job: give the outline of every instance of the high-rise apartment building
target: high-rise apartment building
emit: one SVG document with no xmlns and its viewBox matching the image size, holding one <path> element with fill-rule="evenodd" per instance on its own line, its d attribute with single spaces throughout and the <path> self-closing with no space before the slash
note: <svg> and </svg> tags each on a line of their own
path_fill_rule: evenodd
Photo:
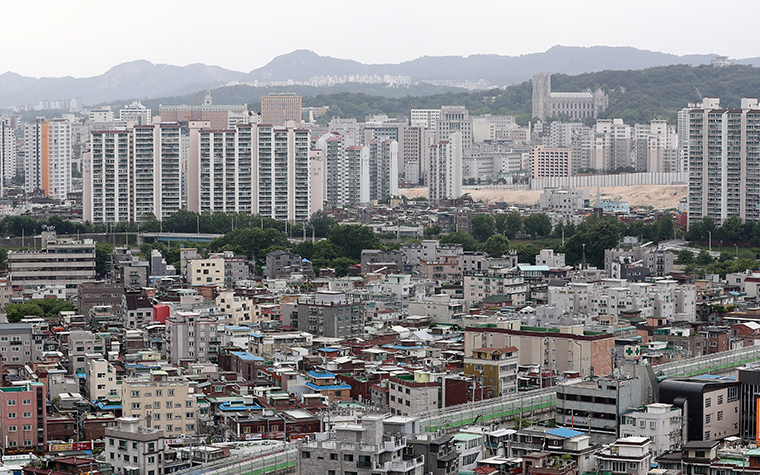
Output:
<svg viewBox="0 0 760 475">
<path fill-rule="evenodd" d="M 90 150 L 86 152 L 83 161 L 83 204 L 84 220 L 95 223 L 140 222 L 149 212 L 161 220 L 180 210 L 182 201 L 180 162 L 181 128 L 179 123 L 164 123 L 158 116 L 152 125 L 144 125 L 122 130 L 92 130 Z"/>
<path fill-rule="evenodd" d="M 611 171 L 620 168 L 628 167 L 632 165 L 631 158 L 632 149 L 631 145 L 632 141 L 632 135 L 631 126 L 623 123 L 622 119 L 599 119 L 596 124 L 596 129 L 593 156 L 593 163 L 592 168 L 599 170 L 607 170 Z"/>
<path fill-rule="evenodd" d="M 403 173 L 404 180 L 408 183 L 412 185 L 422 184 L 427 175 L 428 161 L 428 130 L 423 126 L 410 126 L 406 130 L 402 141 L 399 142 L 400 151 L 403 155 L 403 168 L 400 168 L 399 174 Z"/>
<path fill-rule="evenodd" d="M 428 183 L 429 191 L 429 200 L 435 202 L 445 199 L 458 199 L 462 194 L 462 132 L 452 132 L 447 140 L 441 141 L 430 147 Z"/>
<path fill-rule="evenodd" d="M 233 213 L 241 212 L 249 214 L 253 213 L 252 202 L 252 173 L 254 148 L 253 143 L 255 137 L 254 128 L 249 124 L 241 124 L 229 129 L 198 128 L 198 125 L 210 126 L 209 122 L 198 122 L 190 121 L 191 151 L 188 157 L 188 181 L 194 185 L 188 188 L 188 210 L 200 213 L 207 211 Z"/>
<path fill-rule="evenodd" d="M 382 200 L 392 196 L 397 196 L 398 192 L 399 170 L 398 165 L 399 143 L 395 140 L 374 140 L 368 143 L 369 150 L 368 189 L 369 201 L 376 200 Z"/>
<path fill-rule="evenodd" d="M 760 141 L 760 106 L 755 98 L 743 98 L 739 109 L 722 109 L 718 98 L 706 98 L 689 111 L 689 143 L 688 154 L 689 168 L 688 215 L 689 223 L 701 221 L 705 217 L 710 217 L 719 225 L 732 216 L 738 217 L 743 221 L 760 221 L 760 149 L 756 146 Z"/>
<path fill-rule="evenodd" d="M 285 126 L 288 121 L 292 121 L 297 124 L 301 124 L 302 112 L 302 98 L 293 93 L 273 94 L 267 96 L 261 97 L 261 118 L 260 123 L 275 126 Z"/>
<path fill-rule="evenodd" d="M 0 165 L 2 168 L 2 179 L 10 181 L 16 176 L 16 161 L 17 159 L 15 129 L 11 117 L 0 117 Z"/>
<path fill-rule="evenodd" d="M 39 191 L 50 197 L 62 200 L 67 198 L 67 194 L 71 191 L 71 166 L 72 162 L 71 123 L 64 119 L 37 119 L 36 121 L 25 124 L 24 133 L 25 163 L 25 193 L 33 193 Z"/>
<path fill-rule="evenodd" d="M 308 130 L 295 128 L 295 122 L 289 121 L 284 127 L 261 124 L 257 125 L 256 158 L 253 168 L 253 208 L 255 213 L 278 220 L 287 220 L 293 222 L 302 222 L 309 219 L 311 202 L 310 189 L 310 160 L 309 155 L 310 139 Z"/>
</svg>

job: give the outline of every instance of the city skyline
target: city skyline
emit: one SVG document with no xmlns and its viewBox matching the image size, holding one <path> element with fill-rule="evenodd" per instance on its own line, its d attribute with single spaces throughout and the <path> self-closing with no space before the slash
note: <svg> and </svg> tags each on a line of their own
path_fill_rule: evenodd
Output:
<svg viewBox="0 0 760 475">
<path fill-rule="evenodd" d="M 252 3 L 232 5 L 236 16 L 230 17 L 230 8 L 214 9 L 199 1 L 151 3 L 139 0 L 129 9 L 118 8 L 109 3 L 81 0 L 62 4 L 44 0 L 36 3 L 33 16 L 26 2 L 5 4 L 6 18 L 14 18 L 6 27 L 6 34 L 21 41 L 25 47 L 6 50 L 0 63 L 0 72 L 10 71 L 28 77 L 96 76 L 121 63 L 142 59 L 158 64 L 183 65 L 202 63 L 246 73 L 264 65 L 273 58 L 300 49 L 310 49 L 321 55 L 355 60 L 367 64 L 398 63 L 426 56 L 492 54 L 514 56 L 546 51 L 553 46 L 626 46 L 678 55 L 693 54 L 720 54 L 736 60 L 760 56 L 760 49 L 751 41 L 736 41 L 735 37 L 715 38 L 708 35 L 677 35 L 678 25 L 698 25 L 711 6 L 706 2 L 645 2 L 635 9 L 625 10 L 625 22 L 608 20 L 623 14 L 616 7 L 600 1 L 585 4 L 583 10 L 565 2 L 551 1 L 541 11 L 542 28 L 536 30 L 533 23 L 515 19 L 536 17 L 532 5 L 480 0 L 464 10 L 430 2 L 385 2 L 385 9 L 404 13 L 395 17 L 393 27 L 382 41 L 335 41 L 336 37 L 363 38 L 368 33 L 366 18 L 374 17 L 370 7 L 341 1 L 321 10 L 301 1 L 294 2 L 288 12 L 289 31 L 302 33 L 281 37 L 280 22 L 269 21 L 282 13 L 276 4 Z M 50 48 L 51 33 L 67 34 L 60 25 L 70 26 L 75 32 L 78 24 L 85 25 L 83 40 L 98 40 L 88 42 L 86 56 L 77 48 Z M 742 18 L 760 10 L 760 6 L 737 2 L 720 5 L 723 18 Z M 235 41 L 250 42 L 251 47 L 241 54 L 239 48 L 229 48 L 230 18 L 243 18 Z M 459 42 L 440 42 L 437 35 L 421 34 L 425 30 L 459 31 Z M 257 38 L 269 38 L 266 48 L 257 47 Z M 341 26 L 339 30 L 323 27 L 328 23 Z M 115 25 L 111 31 L 94 26 Z M 591 28 L 578 28 L 579 24 L 595 25 Z M 186 41 L 192 41 L 192 47 L 181 47 Z"/>
</svg>

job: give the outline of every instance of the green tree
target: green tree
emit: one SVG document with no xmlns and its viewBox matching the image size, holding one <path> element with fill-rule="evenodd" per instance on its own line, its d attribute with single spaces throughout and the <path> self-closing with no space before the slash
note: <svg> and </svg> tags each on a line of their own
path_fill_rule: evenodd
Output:
<svg viewBox="0 0 760 475">
<path fill-rule="evenodd" d="M 60 311 L 75 311 L 76 309 L 72 304 L 64 300 L 58 299 L 32 299 L 25 303 L 21 304 L 9 304 L 4 307 L 7 314 L 9 323 L 15 323 L 27 316 L 52 317 L 56 316 Z"/>
<path fill-rule="evenodd" d="M 211 252 L 218 252 L 228 250 L 240 255 L 244 255 L 249 259 L 256 259 L 259 266 L 264 264 L 266 255 L 265 250 L 276 249 L 288 250 L 289 244 L 287 238 L 283 232 L 273 229 L 246 228 L 248 229 L 236 229 L 213 241 L 209 244 L 208 249 Z"/>
<path fill-rule="evenodd" d="M 432 225 L 434 226 L 429 226 L 425 228 L 424 229 L 423 234 L 425 238 L 432 238 L 441 234 L 443 228 L 439 225 Z"/>
<path fill-rule="evenodd" d="M 360 259 L 362 249 L 380 249 L 381 245 L 380 240 L 371 228 L 360 225 L 337 225 L 332 228 L 327 235 L 327 239 L 333 244 L 342 250 L 343 253 L 348 257 L 356 260 Z"/>
<path fill-rule="evenodd" d="M 139 229 L 142 232 L 161 232 L 161 224 L 153 213 L 146 213 L 142 215 L 140 220 Z"/>
<path fill-rule="evenodd" d="M 538 213 L 529 216 L 525 218 L 523 223 L 526 233 L 529 234 L 535 238 L 548 236 L 552 230 L 551 220 L 546 214 Z"/>
<path fill-rule="evenodd" d="M 95 255 L 95 271 L 98 276 L 102 277 L 112 270 L 112 256 L 115 248 L 110 244 L 101 242 L 96 243 Z"/>
<path fill-rule="evenodd" d="M 714 261 L 707 250 L 703 249 L 702 249 L 694 261 L 696 264 L 701 265 L 705 265 L 710 264 Z"/>
<path fill-rule="evenodd" d="M 337 224 L 335 220 L 324 212 L 325 211 L 320 210 L 312 214 L 309 223 L 314 228 L 314 232 L 315 236 L 323 238 L 327 236 L 331 229 Z"/>
<path fill-rule="evenodd" d="M 692 252 L 687 249 L 681 249 L 678 254 L 676 263 L 681 264 L 690 264 L 694 262 L 694 256 Z"/>
<path fill-rule="evenodd" d="M 346 276 L 348 273 L 348 269 L 357 263 L 357 261 L 346 257 L 340 257 L 335 259 L 330 262 L 330 266 L 334 269 L 337 276 Z"/>
<path fill-rule="evenodd" d="M 504 220 L 503 229 L 500 233 L 504 234 L 509 240 L 514 239 L 519 232 L 522 231 L 523 225 L 523 221 L 519 213 L 514 212 L 508 214 Z"/>
<path fill-rule="evenodd" d="M 441 236 L 440 241 L 442 243 L 449 243 L 462 244 L 465 251 L 476 251 L 478 246 L 477 240 L 469 233 L 465 231 L 457 231 L 457 232 L 448 234 L 448 235 Z"/>
<path fill-rule="evenodd" d="M 480 242 L 484 242 L 495 233 L 494 218 L 489 214 L 477 214 L 472 216 L 471 220 L 472 232 L 473 236 Z"/>
<path fill-rule="evenodd" d="M 489 237 L 483 245 L 481 249 L 492 257 L 500 257 L 507 253 L 509 249 L 509 240 L 501 234 L 496 234 Z"/>
<path fill-rule="evenodd" d="M 585 244 L 585 251 L 587 263 L 602 269 L 604 266 L 604 250 L 616 247 L 620 238 L 620 230 L 614 218 L 601 218 L 595 215 L 591 215 L 586 222 L 579 225 L 576 233 L 567 240 L 563 249 L 566 255 L 567 264 L 574 265 L 581 262 Z"/>
<path fill-rule="evenodd" d="M 742 223 L 740 218 L 736 216 L 731 217 L 726 219 L 722 224 L 720 228 L 720 233 L 723 239 L 727 241 L 734 242 L 738 242 L 742 240 Z"/>
</svg>

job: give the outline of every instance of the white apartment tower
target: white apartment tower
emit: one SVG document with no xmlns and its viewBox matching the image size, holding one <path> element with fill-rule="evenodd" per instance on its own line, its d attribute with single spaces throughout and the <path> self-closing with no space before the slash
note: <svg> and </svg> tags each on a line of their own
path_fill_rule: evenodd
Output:
<svg viewBox="0 0 760 475">
<path fill-rule="evenodd" d="M 309 219 L 311 202 L 309 153 L 310 145 L 309 131 L 305 129 L 296 129 L 294 121 L 288 121 L 285 126 L 274 126 L 260 123 L 257 127 L 256 158 L 253 168 L 253 206 L 254 212 L 266 217 L 293 222 L 303 222 Z"/>
<path fill-rule="evenodd" d="M 240 124 L 231 129 L 221 130 L 207 128 L 201 129 L 194 126 L 204 122 L 195 121 L 191 123 L 191 134 L 197 141 L 197 151 L 192 160 L 188 160 L 188 172 L 198 179 L 198 187 L 188 188 L 188 209 L 200 213 L 207 212 L 244 213 L 249 214 L 253 213 L 252 198 L 252 180 L 254 127 L 249 124 Z"/>
<path fill-rule="evenodd" d="M 0 117 L 0 166 L 2 166 L 2 178 L 9 181 L 13 179 L 16 175 L 16 161 L 17 157 L 15 131 L 10 117 Z"/>
<path fill-rule="evenodd" d="M 391 196 L 398 196 L 399 166 L 398 156 L 399 150 L 399 143 L 394 140 L 386 140 L 382 141 L 374 140 L 368 144 L 369 152 L 368 174 L 369 178 L 367 185 L 368 189 L 368 201 L 382 200 Z"/>
<path fill-rule="evenodd" d="M 435 203 L 443 199 L 458 199 L 462 194 L 462 135 L 460 131 L 449 134 L 449 139 L 430 146 L 430 166 L 428 178 L 429 194 L 429 199 Z"/>
<path fill-rule="evenodd" d="M 24 133 L 25 165 L 25 193 L 32 193 L 40 190 L 47 196 L 62 200 L 67 198 L 67 194 L 71 191 L 71 168 L 72 162 L 71 123 L 64 119 L 38 119 L 33 122 L 25 124 Z"/>
<path fill-rule="evenodd" d="M 735 216 L 744 221 L 760 221 L 760 181 L 754 177 L 760 176 L 760 150 L 757 146 L 760 141 L 760 106 L 756 98 L 742 98 L 740 109 L 722 109 L 718 98 L 704 98 L 703 102 L 689 110 L 689 142 L 688 157 L 689 163 L 688 214 L 689 223 L 697 222 L 707 216 L 713 218 L 716 224 L 721 224 L 728 218 Z"/>
<path fill-rule="evenodd" d="M 181 129 L 179 123 L 162 123 L 157 116 L 152 125 L 136 126 L 122 130 L 94 130 L 91 135 L 90 150 L 85 152 L 83 162 L 83 204 L 84 220 L 95 223 L 139 222 L 150 212 L 160 220 L 180 210 L 181 202 L 180 147 L 181 139 Z"/>
<path fill-rule="evenodd" d="M 369 202 L 369 147 L 357 145 L 347 147 L 343 135 L 338 133 L 328 133 L 319 138 L 316 142 L 316 148 L 321 150 L 324 158 L 325 176 L 325 199 L 327 204 L 332 207 L 355 206 Z M 364 189 L 365 195 L 361 194 Z"/>
</svg>

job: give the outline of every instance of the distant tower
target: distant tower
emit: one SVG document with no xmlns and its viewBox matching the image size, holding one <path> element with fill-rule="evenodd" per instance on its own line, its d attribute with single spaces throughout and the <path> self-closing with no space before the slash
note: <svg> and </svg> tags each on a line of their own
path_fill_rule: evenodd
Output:
<svg viewBox="0 0 760 475">
<path fill-rule="evenodd" d="M 551 91 L 551 73 L 538 73 L 533 75 L 532 113 L 532 116 L 539 119 L 545 119 L 547 115 L 547 106 Z"/>
<path fill-rule="evenodd" d="M 203 104 L 204 106 L 208 106 L 212 105 L 212 98 L 211 94 L 210 89 L 207 89 L 207 91 L 205 95 Z"/>
</svg>

